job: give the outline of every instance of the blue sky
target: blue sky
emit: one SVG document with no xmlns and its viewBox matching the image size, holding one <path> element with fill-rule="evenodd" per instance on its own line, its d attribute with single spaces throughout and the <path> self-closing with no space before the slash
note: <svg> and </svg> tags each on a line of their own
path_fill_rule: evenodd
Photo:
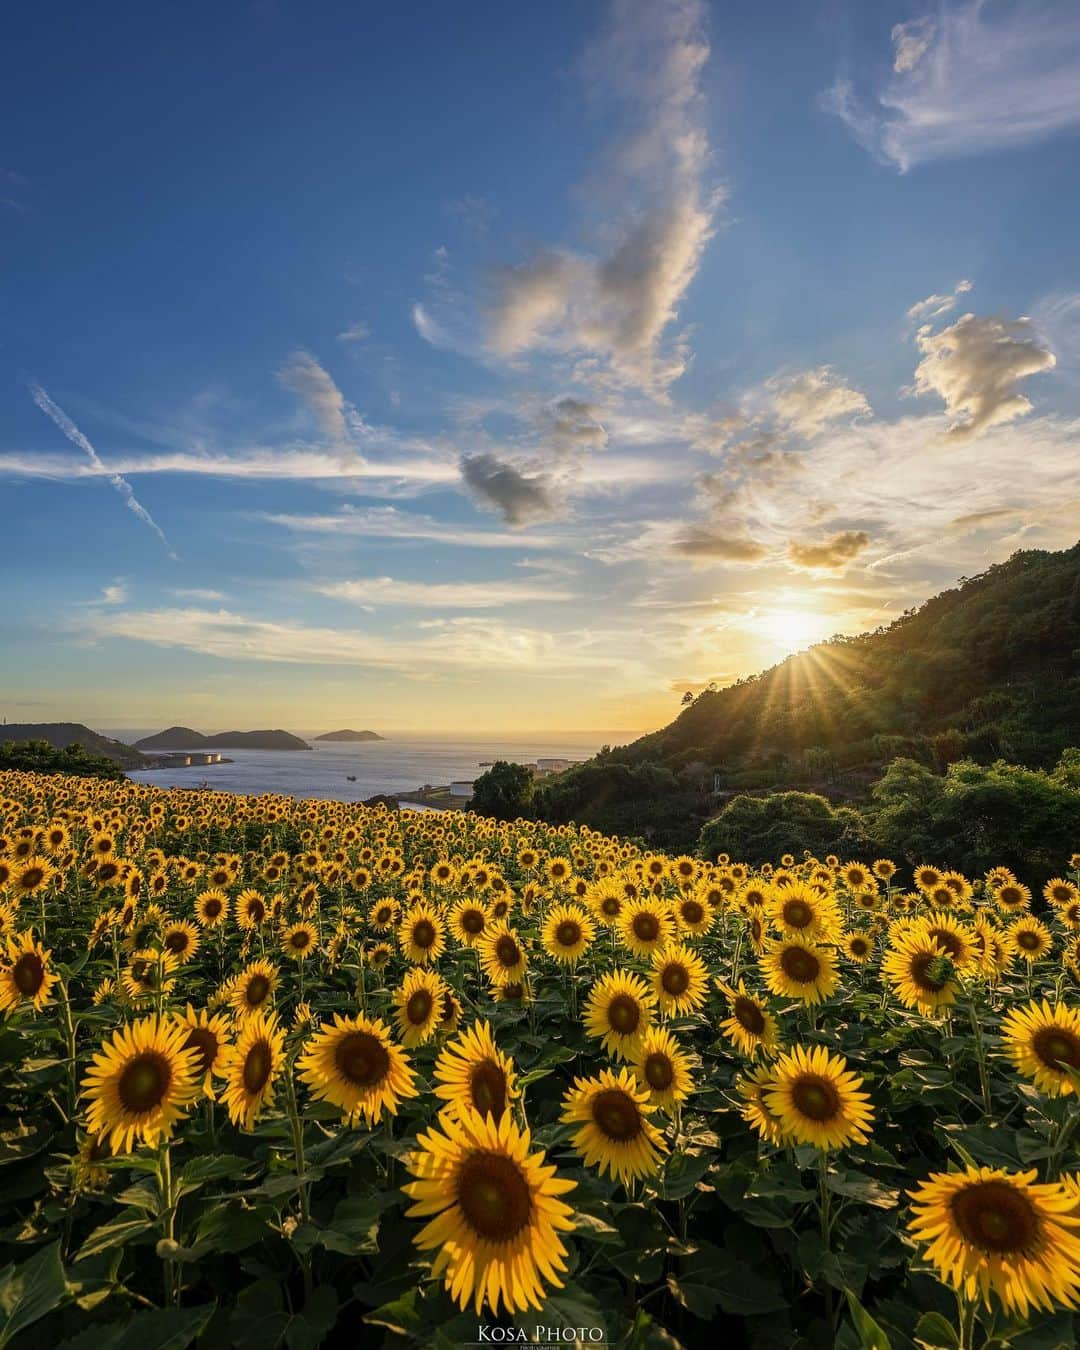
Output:
<svg viewBox="0 0 1080 1350">
<path fill-rule="evenodd" d="M 683 691 L 746 674 L 830 633 L 871 627 L 1017 549 L 1076 542 L 1080 363 L 1080 12 L 1070 3 L 659 3 L 421 6 L 268 3 L 241 6 L 14 6 L 6 25 L 0 175 L 0 484 L 5 510 L 6 673 L 1 697 L 8 720 L 78 719 L 97 726 L 351 723 L 405 730 L 646 729 L 668 719 Z"/>
</svg>

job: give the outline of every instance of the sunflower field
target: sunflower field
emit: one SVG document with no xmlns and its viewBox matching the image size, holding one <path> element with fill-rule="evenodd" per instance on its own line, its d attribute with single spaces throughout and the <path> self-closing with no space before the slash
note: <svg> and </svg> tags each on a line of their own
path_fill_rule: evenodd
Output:
<svg viewBox="0 0 1080 1350">
<path fill-rule="evenodd" d="M 1073 1309 L 1080 1308 L 1080 855 L 1037 894 L 1004 868 L 970 879 L 934 859 L 902 878 L 890 862 L 785 857 L 765 869 L 661 855 L 583 828 L 409 811 L 6 772 L 0 782 L 0 1345 L 78 1350 L 452 1346 L 522 1341 L 674 1350 L 710 1344 L 763 1347 L 1068 1347 L 1078 1343 Z"/>
</svg>

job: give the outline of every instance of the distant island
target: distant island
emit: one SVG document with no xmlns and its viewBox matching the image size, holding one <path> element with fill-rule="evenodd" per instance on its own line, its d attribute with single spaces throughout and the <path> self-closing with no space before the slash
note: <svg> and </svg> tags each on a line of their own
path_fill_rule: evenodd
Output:
<svg viewBox="0 0 1080 1350">
<path fill-rule="evenodd" d="M 118 764 L 125 769 L 151 768 L 153 762 L 128 745 L 113 738 L 104 736 L 79 723 L 59 722 L 34 724 L 4 723 L 0 728 L 0 743 L 46 742 L 59 751 L 77 745 L 91 755 L 102 756 Z"/>
<path fill-rule="evenodd" d="M 142 751 L 173 750 L 250 749 L 281 750 L 306 750 L 311 748 L 305 741 L 283 730 L 230 731 L 208 736 L 187 727 L 175 726 L 135 742 L 135 749 Z"/>
<path fill-rule="evenodd" d="M 386 739 L 370 730 L 355 731 L 348 728 L 336 731 L 322 734 L 313 738 L 317 741 L 332 742 L 357 742 L 380 741 Z"/>
</svg>

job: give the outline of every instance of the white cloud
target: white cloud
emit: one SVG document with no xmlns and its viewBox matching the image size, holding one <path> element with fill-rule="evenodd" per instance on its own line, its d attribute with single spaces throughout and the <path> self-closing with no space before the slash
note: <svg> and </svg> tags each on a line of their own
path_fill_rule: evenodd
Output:
<svg viewBox="0 0 1080 1350">
<path fill-rule="evenodd" d="M 344 397 L 330 375 L 310 353 L 302 350 L 294 351 L 277 373 L 280 384 L 298 396 L 307 405 L 330 443 L 353 454 Z"/>
<path fill-rule="evenodd" d="M 362 321 L 357 321 L 350 324 L 343 330 L 337 334 L 337 339 L 342 342 L 363 342 L 371 336 L 371 330 L 369 325 Z"/>
<path fill-rule="evenodd" d="M 844 384 L 827 365 L 790 377 L 773 379 L 768 385 L 773 395 L 773 405 L 780 422 L 806 439 L 821 433 L 829 423 L 841 418 L 871 414 L 870 405 L 864 394 Z"/>
<path fill-rule="evenodd" d="M 972 282 L 966 279 L 959 281 L 950 294 L 933 294 L 914 304 L 907 310 L 906 316 L 912 323 L 923 324 L 939 317 L 952 310 L 955 306 L 960 295 L 969 292 L 972 288 Z"/>
<path fill-rule="evenodd" d="M 93 445 L 64 412 L 52 400 L 43 388 L 36 383 L 31 385 L 31 394 L 38 407 L 47 415 L 69 440 L 86 454 L 91 471 L 96 475 L 105 476 L 123 499 L 129 510 L 156 534 L 172 558 L 176 560 L 177 556 L 163 532 L 151 515 L 136 497 L 131 486 L 121 474 L 114 469 L 106 469 Z M 4 468 L 0 456 L 0 471 Z"/>
<path fill-rule="evenodd" d="M 1044 345 L 1029 319 L 978 318 L 969 313 L 936 334 L 928 326 L 920 329 L 915 339 L 924 356 L 915 373 L 914 393 L 921 394 L 936 393 L 944 402 L 952 422 L 945 436 L 954 442 L 972 439 L 988 429 L 1025 415 L 1033 409 L 1030 400 L 1018 391 L 1019 381 L 1055 367 L 1055 355 Z"/>
<path fill-rule="evenodd" d="M 170 593 L 177 599 L 213 602 L 225 601 L 227 597 L 225 593 L 217 590 L 205 588 L 172 588 Z"/>
<path fill-rule="evenodd" d="M 447 330 L 435 319 L 424 305 L 418 302 L 412 306 L 411 314 L 414 326 L 417 332 L 422 339 L 434 347 L 442 349 L 450 349 L 454 348 L 454 342 Z"/>
<path fill-rule="evenodd" d="M 525 603 L 565 602 L 575 598 L 572 593 L 555 589 L 548 585 L 507 581 L 461 582 L 411 582 L 384 576 L 318 583 L 312 587 L 320 594 L 349 601 L 370 609 L 389 607 L 451 609 L 490 609 Z"/>
<path fill-rule="evenodd" d="M 844 568 L 864 551 L 870 545 L 870 536 L 864 531 L 847 530 L 835 533 L 825 538 L 808 541 L 791 540 L 788 546 L 787 557 L 794 566 L 807 571 L 834 571 Z"/>
<path fill-rule="evenodd" d="M 429 517 L 403 512 L 393 507 L 358 509 L 346 506 L 340 512 L 329 514 L 264 514 L 261 518 L 277 526 L 299 534 L 322 535 L 355 535 L 371 538 L 435 543 L 460 547 L 492 549 L 551 549 L 568 545 L 571 541 L 565 537 L 531 531 L 527 533 L 483 530 L 437 521 Z"/>
<path fill-rule="evenodd" d="M 660 342 L 673 321 L 712 231 L 721 195 L 705 185 L 707 152 L 700 78 L 710 50 L 703 33 L 704 7 L 696 0 L 661 0 L 645 5 L 619 0 L 609 28 L 588 54 L 583 66 L 593 94 L 621 117 L 627 131 L 610 151 L 592 194 L 597 205 L 618 200 L 624 211 L 604 231 L 612 241 L 607 251 L 591 255 L 569 248 L 542 248 L 527 260 L 496 275 L 496 295 L 489 314 L 488 342 L 496 353 L 510 358 L 540 348 L 594 358 L 616 379 L 661 392 L 684 371 L 688 357 L 685 340 L 678 337 L 663 350 Z"/>
<path fill-rule="evenodd" d="M 860 98 L 849 79 L 838 79 L 823 98 L 824 106 L 843 120 L 861 144 L 902 171 L 933 160 L 1024 147 L 1080 125 L 1080 9 L 1075 5 L 1047 5 L 1038 0 L 1009 0 L 991 5 L 982 0 L 945 0 L 935 15 L 893 27 L 894 66 L 887 80 L 867 99 Z"/>
</svg>

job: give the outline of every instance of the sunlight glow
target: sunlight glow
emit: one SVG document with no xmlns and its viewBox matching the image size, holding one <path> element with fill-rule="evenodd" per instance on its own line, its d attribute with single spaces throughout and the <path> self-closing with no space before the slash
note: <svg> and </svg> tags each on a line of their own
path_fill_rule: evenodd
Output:
<svg viewBox="0 0 1080 1350">
<path fill-rule="evenodd" d="M 765 608 L 754 617 L 753 626 L 761 635 L 786 652 L 800 651 L 824 639 L 837 627 L 834 617 L 803 608 Z"/>
</svg>

